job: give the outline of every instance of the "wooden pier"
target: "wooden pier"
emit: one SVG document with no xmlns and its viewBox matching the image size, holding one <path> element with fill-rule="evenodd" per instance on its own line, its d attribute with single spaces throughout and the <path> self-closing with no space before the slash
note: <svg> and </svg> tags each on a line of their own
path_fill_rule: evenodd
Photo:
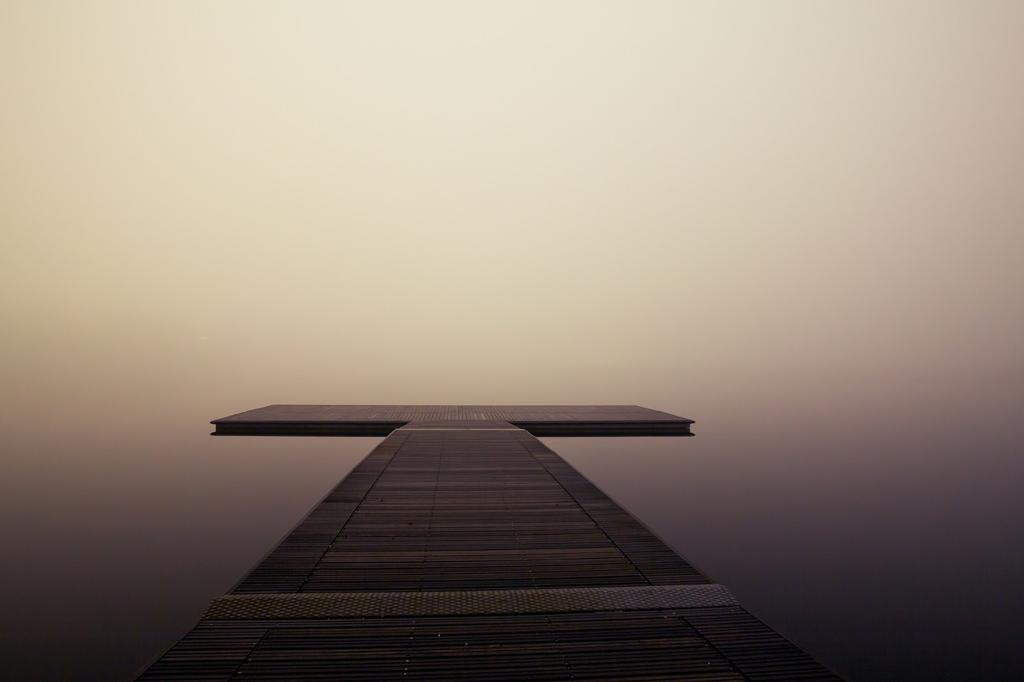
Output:
<svg viewBox="0 0 1024 682">
<path fill-rule="evenodd" d="M 537 439 L 536 435 L 689 435 L 691 420 L 632 406 L 281 406 L 259 409 L 215 421 L 216 435 L 387 435 L 384 439 L 294 530 L 227 595 L 213 602 L 198 624 L 144 673 L 141 679 L 222 680 L 234 679 L 643 680 L 834 680 L 838 678 L 741 607 L 727 589 L 704 576 Z"/>
</svg>

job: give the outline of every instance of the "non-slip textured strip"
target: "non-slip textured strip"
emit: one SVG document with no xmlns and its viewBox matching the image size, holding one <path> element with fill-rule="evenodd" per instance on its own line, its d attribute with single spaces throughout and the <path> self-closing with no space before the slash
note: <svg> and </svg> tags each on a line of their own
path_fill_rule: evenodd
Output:
<svg viewBox="0 0 1024 682">
<path fill-rule="evenodd" d="M 724 586 L 716 584 L 676 585 L 508 590 L 386 592 L 338 592 L 229 595 L 215 601 L 206 614 L 204 619 L 217 620 L 320 618 L 402 617 L 519 613 L 553 613 L 692 608 L 735 606 L 738 602 Z"/>
</svg>

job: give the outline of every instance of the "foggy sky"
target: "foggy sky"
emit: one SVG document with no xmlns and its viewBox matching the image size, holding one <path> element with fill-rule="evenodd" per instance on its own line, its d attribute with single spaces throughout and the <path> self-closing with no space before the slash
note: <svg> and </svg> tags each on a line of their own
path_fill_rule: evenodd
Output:
<svg viewBox="0 0 1024 682">
<path fill-rule="evenodd" d="M 0 7 L 0 304 L 4 321 L 0 365 L 11 409 L 78 391 L 84 406 L 112 391 L 152 399 L 155 391 L 222 396 L 240 410 L 268 402 L 477 401 L 639 402 L 651 380 L 684 381 L 738 371 L 1021 371 L 1024 143 L 1024 5 L 1017 2 L 631 2 L 4 2 Z"/>
</svg>

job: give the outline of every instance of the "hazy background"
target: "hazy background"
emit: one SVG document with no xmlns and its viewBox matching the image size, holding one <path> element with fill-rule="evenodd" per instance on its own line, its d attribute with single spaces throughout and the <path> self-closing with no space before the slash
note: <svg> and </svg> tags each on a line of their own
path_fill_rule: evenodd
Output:
<svg viewBox="0 0 1024 682">
<path fill-rule="evenodd" d="M 208 419 L 273 402 L 638 403 L 697 419 L 694 439 L 550 439 L 555 448 L 773 625 L 854 680 L 996 678 L 1019 674 L 1024 472 L 1019 431 L 1024 403 L 1024 4 L 1015 1 L 825 2 L 60 2 L 0 0 L 0 503 L 3 669 L 15 678 L 117 679 L 131 674 L 180 634 L 372 446 L 373 439 L 209 439 Z"/>
</svg>

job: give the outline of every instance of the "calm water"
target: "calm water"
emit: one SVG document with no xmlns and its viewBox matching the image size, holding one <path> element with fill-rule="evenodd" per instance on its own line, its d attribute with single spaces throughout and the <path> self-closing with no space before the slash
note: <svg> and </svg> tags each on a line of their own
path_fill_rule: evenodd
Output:
<svg viewBox="0 0 1024 682">
<path fill-rule="evenodd" d="M 1020 492 L 1024 469 L 1019 432 L 1024 403 L 1024 383 L 1019 376 L 794 377 L 763 375 L 725 378 L 679 390 L 664 376 L 646 395 L 621 398 L 697 419 L 695 438 L 547 439 L 548 443 L 701 569 L 732 589 L 748 608 L 851 680 L 938 680 L 1019 679 L 1024 662 L 1019 615 L 1024 604 L 1024 502 Z M 89 393 L 9 409 L 0 424 L 5 451 L 0 506 L 4 551 L 1 585 L 4 609 L 0 671 L 4 679 L 126 680 L 190 628 L 209 601 L 226 591 L 379 439 L 210 438 L 208 419 L 262 404 L 211 397 L 185 403 Z"/>
</svg>

